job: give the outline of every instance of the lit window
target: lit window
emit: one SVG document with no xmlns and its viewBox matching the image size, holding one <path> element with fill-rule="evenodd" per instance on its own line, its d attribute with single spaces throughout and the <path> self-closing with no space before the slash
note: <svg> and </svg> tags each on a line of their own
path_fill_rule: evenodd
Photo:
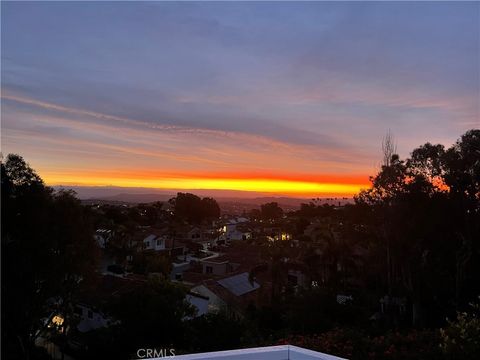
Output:
<svg viewBox="0 0 480 360">
<path fill-rule="evenodd" d="M 52 323 L 57 326 L 61 326 L 63 324 L 64 320 L 64 318 L 63 317 L 59 315 L 55 315 L 52 319 Z"/>
</svg>

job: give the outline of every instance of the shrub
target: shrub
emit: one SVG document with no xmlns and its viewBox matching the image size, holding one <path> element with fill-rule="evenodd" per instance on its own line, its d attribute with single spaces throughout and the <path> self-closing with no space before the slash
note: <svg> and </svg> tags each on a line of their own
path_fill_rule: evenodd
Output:
<svg viewBox="0 0 480 360">
<path fill-rule="evenodd" d="M 479 316 L 480 312 L 480 304 L 471 304 L 473 311 L 469 313 L 467 312 L 458 312 L 456 320 L 448 321 L 448 326 L 444 329 L 440 329 L 441 337 L 441 348 L 448 359 L 456 359 L 467 360 L 480 358 L 480 320 Z"/>
<path fill-rule="evenodd" d="M 291 336 L 285 339 L 280 340 L 279 344 L 290 344 L 354 360 L 358 359 L 391 360 L 410 360 L 408 359 L 437 360 L 443 357 L 439 345 L 440 338 L 438 331 L 425 330 L 419 331 L 414 330 L 408 333 L 390 332 L 385 335 L 372 337 L 361 331 L 350 329 L 336 329 L 321 334 L 305 336 Z"/>
</svg>

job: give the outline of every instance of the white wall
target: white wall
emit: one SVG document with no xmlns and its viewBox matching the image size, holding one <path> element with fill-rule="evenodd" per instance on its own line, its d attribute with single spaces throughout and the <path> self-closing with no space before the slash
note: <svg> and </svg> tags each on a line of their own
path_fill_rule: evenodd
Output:
<svg viewBox="0 0 480 360">
<path fill-rule="evenodd" d="M 279 345 L 281 346 L 276 346 L 253 348 L 214 352 L 185 355 L 178 355 L 174 357 L 179 360 L 205 360 L 209 359 L 220 360 L 346 360 L 338 357 L 289 345 Z"/>
<path fill-rule="evenodd" d="M 112 319 L 97 311 L 95 311 L 91 308 L 87 306 L 81 304 L 75 306 L 82 310 L 81 316 L 79 313 L 80 320 L 77 326 L 78 330 L 82 332 L 85 332 L 108 326 L 112 323 Z M 89 312 L 91 312 L 91 317 L 89 317 Z"/>
</svg>

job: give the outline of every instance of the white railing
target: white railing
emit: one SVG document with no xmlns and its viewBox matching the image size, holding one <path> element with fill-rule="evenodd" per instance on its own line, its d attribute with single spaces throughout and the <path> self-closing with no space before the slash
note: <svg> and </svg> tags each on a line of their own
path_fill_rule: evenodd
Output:
<svg viewBox="0 0 480 360">
<path fill-rule="evenodd" d="M 184 355 L 179 355 L 175 356 L 175 360 L 205 360 L 209 359 L 220 360 L 312 360 L 316 359 L 327 360 L 347 360 L 342 358 L 290 345 L 281 345 L 279 346 L 275 346 L 252 348 L 213 352 Z"/>
</svg>

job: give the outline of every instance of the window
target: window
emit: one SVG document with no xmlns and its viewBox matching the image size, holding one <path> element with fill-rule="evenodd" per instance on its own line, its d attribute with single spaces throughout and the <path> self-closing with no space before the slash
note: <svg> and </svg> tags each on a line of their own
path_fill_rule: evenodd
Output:
<svg viewBox="0 0 480 360">
<path fill-rule="evenodd" d="M 161 240 L 157 240 L 157 246 L 160 246 L 162 242 Z"/>
<path fill-rule="evenodd" d="M 209 274 L 213 273 L 213 269 L 212 266 L 206 266 L 206 273 Z"/>
<path fill-rule="evenodd" d="M 178 273 L 176 274 L 175 275 L 175 280 L 182 280 L 183 276 L 182 278 L 182 273 Z"/>
<path fill-rule="evenodd" d="M 88 310 L 88 317 L 89 319 L 93 319 L 93 312 L 90 310 Z"/>
<path fill-rule="evenodd" d="M 148 247 L 146 248 L 150 247 L 150 242 L 148 241 L 145 242 L 145 247 Z"/>
</svg>

